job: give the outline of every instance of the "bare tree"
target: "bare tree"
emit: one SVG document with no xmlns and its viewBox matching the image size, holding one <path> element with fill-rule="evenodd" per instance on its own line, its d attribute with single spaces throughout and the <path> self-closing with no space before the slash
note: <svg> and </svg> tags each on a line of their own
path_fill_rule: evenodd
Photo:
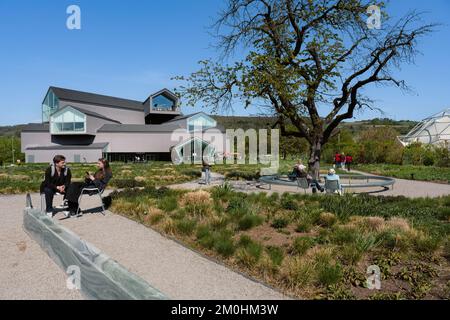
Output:
<svg viewBox="0 0 450 320">
<path fill-rule="evenodd" d="M 387 13 L 382 14 L 382 29 L 372 29 L 368 27 L 368 8 L 372 1 L 356 0 L 229 0 L 226 9 L 221 12 L 215 26 L 217 45 L 226 58 L 238 50 L 246 49 L 246 57 L 229 65 L 207 60 L 200 61 L 201 69 L 187 77 L 177 76 L 177 80 L 185 80 L 186 84 L 179 88 L 179 93 L 191 105 L 202 102 L 213 107 L 214 111 L 231 108 L 237 99 L 242 100 L 246 107 L 251 107 L 256 101 L 269 103 L 272 112 L 277 114 L 282 135 L 302 137 L 308 141 L 310 147 L 309 168 L 316 178 L 319 174 L 322 148 L 336 131 L 339 124 L 344 120 L 353 118 L 355 111 L 367 108 L 375 108 L 373 100 L 364 94 L 364 88 L 376 84 L 389 84 L 405 89 L 405 82 L 393 76 L 393 70 L 405 63 L 412 63 L 417 51 L 417 39 L 433 31 L 435 24 L 421 24 L 421 13 L 411 12 L 392 25 Z M 290 121 L 296 130 L 286 130 L 286 120 Z M 379 3 L 381 11 L 386 12 L 385 4 Z M 325 116 L 319 115 L 319 111 L 327 111 Z"/>
</svg>

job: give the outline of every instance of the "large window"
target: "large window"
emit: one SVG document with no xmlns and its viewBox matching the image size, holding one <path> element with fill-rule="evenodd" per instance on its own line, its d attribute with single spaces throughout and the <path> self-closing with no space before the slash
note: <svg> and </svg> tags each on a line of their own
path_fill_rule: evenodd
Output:
<svg viewBox="0 0 450 320">
<path fill-rule="evenodd" d="M 188 127 L 190 132 L 195 131 L 200 131 L 208 129 L 216 126 L 216 121 L 209 117 L 207 117 L 203 115 L 199 115 L 193 117 L 188 120 Z"/>
<path fill-rule="evenodd" d="M 51 134 L 57 134 L 61 133 L 64 134 L 69 134 L 86 133 L 86 115 L 76 110 L 69 107 L 62 110 L 56 113 L 50 117 L 51 127 Z"/>
<path fill-rule="evenodd" d="M 58 99 L 51 89 L 47 95 L 43 103 L 42 108 L 42 122 L 48 122 L 51 115 L 51 114 L 55 112 L 58 107 L 59 103 Z"/>
<path fill-rule="evenodd" d="M 175 102 L 162 94 L 152 98 L 152 109 L 158 111 L 174 111 L 175 107 Z"/>
</svg>

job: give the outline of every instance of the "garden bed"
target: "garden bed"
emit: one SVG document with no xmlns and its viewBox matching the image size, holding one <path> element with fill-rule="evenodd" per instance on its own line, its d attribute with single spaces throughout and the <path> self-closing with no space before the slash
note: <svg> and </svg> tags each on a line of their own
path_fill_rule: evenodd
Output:
<svg viewBox="0 0 450 320">
<path fill-rule="evenodd" d="M 219 260 L 231 268 L 277 288 L 286 294 L 305 299 L 448 299 L 450 295 L 450 223 L 450 197 L 431 199 L 409 199 L 402 197 L 376 197 L 347 195 L 343 197 L 256 193 L 250 194 L 235 192 L 225 185 L 207 190 L 192 191 L 150 187 L 142 190 L 129 189 L 113 193 L 111 210 L 174 238 L 197 251 Z M 366 286 L 366 267 L 377 264 L 382 272 L 382 290 L 369 290 Z"/>
</svg>

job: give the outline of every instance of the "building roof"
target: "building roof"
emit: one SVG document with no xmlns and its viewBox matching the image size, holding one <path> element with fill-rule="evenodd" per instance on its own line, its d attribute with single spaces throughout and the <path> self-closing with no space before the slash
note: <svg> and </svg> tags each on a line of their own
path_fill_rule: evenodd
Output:
<svg viewBox="0 0 450 320">
<path fill-rule="evenodd" d="M 27 147 L 26 150 L 78 150 L 99 149 L 103 149 L 109 144 L 106 142 L 104 143 L 95 143 L 88 145 L 63 145 L 43 146 L 31 147 Z"/>
<path fill-rule="evenodd" d="M 139 101 L 126 99 L 103 95 L 85 92 L 51 86 L 49 89 L 53 91 L 58 98 L 63 100 L 77 102 L 94 104 L 107 106 L 112 107 L 122 108 L 134 110 L 139 111 L 143 111 L 144 107 L 143 103 Z"/>
<path fill-rule="evenodd" d="M 28 123 L 22 130 L 22 132 L 49 132 L 49 124 L 47 123 Z"/>
<path fill-rule="evenodd" d="M 184 129 L 186 128 L 177 124 L 152 124 L 148 125 L 132 124 L 105 124 L 96 132 L 171 132 L 180 128 Z"/>
<path fill-rule="evenodd" d="M 62 110 L 67 107 L 70 107 L 79 111 L 89 116 L 91 116 L 99 118 L 116 123 L 121 124 L 121 122 L 107 117 L 105 116 L 89 110 L 77 107 L 70 105 L 65 105 L 65 106 L 59 109 L 58 112 Z"/>
<path fill-rule="evenodd" d="M 178 121 L 182 120 L 187 119 L 194 116 L 198 114 L 205 113 L 201 111 L 199 112 L 198 112 L 191 114 L 186 115 L 182 115 L 175 117 L 172 119 L 168 121 L 167 122 L 167 123 L 172 122 Z"/>
</svg>

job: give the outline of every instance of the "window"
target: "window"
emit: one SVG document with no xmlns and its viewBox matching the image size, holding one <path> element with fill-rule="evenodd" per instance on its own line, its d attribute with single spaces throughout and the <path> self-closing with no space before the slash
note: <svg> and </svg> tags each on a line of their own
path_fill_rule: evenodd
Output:
<svg viewBox="0 0 450 320">
<path fill-rule="evenodd" d="M 77 163 L 81 162 L 81 155 L 77 154 L 75 154 L 74 157 L 74 162 Z"/>
<path fill-rule="evenodd" d="M 67 107 L 51 116 L 50 118 L 51 126 L 51 134 L 66 133 L 76 134 L 79 133 L 86 133 L 86 116 L 81 112 L 70 107 Z"/>
<path fill-rule="evenodd" d="M 175 108 L 175 102 L 162 94 L 152 98 L 152 109 L 158 111 L 173 111 Z"/>
<path fill-rule="evenodd" d="M 27 163 L 34 163 L 35 161 L 35 156 L 33 155 L 27 155 Z"/>
<path fill-rule="evenodd" d="M 216 126 L 216 121 L 215 121 L 211 118 L 201 114 L 188 119 L 188 128 L 190 132 L 197 130 L 201 130 L 200 131 L 208 129 Z"/>
<path fill-rule="evenodd" d="M 51 114 L 55 112 L 59 105 L 59 101 L 55 94 L 50 90 L 47 95 L 43 103 L 42 108 L 42 121 L 44 122 L 48 122 L 51 115 Z"/>
</svg>

